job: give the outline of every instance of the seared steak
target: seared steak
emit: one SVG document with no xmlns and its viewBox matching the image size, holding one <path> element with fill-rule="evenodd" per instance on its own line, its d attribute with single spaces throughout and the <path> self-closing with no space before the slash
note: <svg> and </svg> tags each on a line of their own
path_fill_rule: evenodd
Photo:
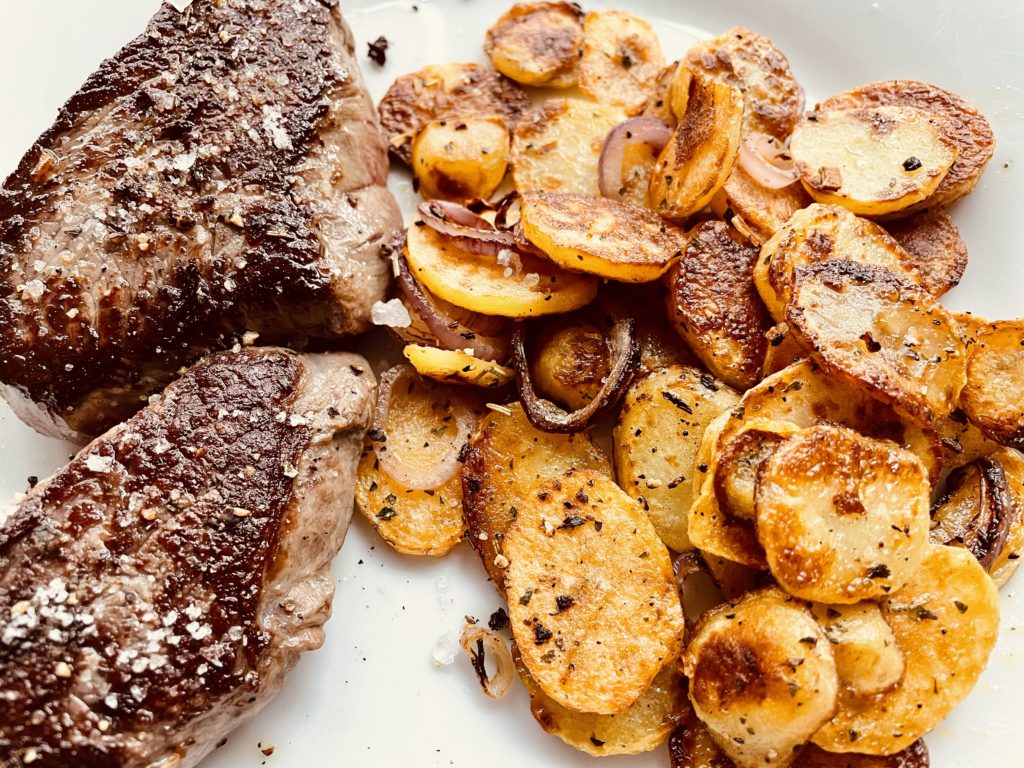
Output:
<svg viewBox="0 0 1024 768">
<path fill-rule="evenodd" d="M 254 714 L 275 694 L 300 652 L 320 647 L 334 591 L 328 564 L 341 545 L 351 516 L 354 473 L 374 394 L 373 376 L 363 358 L 343 353 L 302 355 L 269 346 L 216 354 L 199 362 L 144 410 L 84 448 L 74 460 L 0 516 L 0 766 L 44 768 L 186 767 L 195 765 L 227 731 Z"/>
<path fill-rule="evenodd" d="M 287 343 L 307 337 L 334 338 L 366 329 L 372 304 L 386 291 L 390 268 L 380 254 L 401 224 L 396 205 L 384 186 L 388 162 L 372 103 L 363 87 L 353 53 L 353 39 L 336 6 L 327 0 L 196 0 L 184 13 L 165 3 L 142 35 L 104 63 L 62 109 L 55 123 L 28 152 L 0 191 L 0 383 L 18 414 L 39 430 L 73 439 L 94 436 L 133 413 L 181 368 L 211 349 L 232 347 L 245 332 L 260 333 L 260 343 Z"/>
</svg>

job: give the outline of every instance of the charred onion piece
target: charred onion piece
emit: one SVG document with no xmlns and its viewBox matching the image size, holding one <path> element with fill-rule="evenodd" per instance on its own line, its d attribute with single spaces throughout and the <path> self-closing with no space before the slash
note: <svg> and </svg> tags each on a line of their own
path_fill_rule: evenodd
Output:
<svg viewBox="0 0 1024 768">
<path fill-rule="evenodd" d="M 642 143 L 650 146 L 656 154 L 660 153 L 671 137 L 672 129 L 659 119 L 647 116 L 638 116 L 626 120 L 618 125 L 609 132 L 602 146 L 598 165 L 600 191 L 602 196 L 616 200 L 621 200 L 622 174 L 625 153 L 629 146 Z"/>
<path fill-rule="evenodd" d="M 776 137 L 761 133 L 752 133 L 744 136 L 741 141 L 737 162 L 743 170 L 761 186 L 767 189 L 781 189 L 795 183 L 800 176 L 788 151 Z"/>
<path fill-rule="evenodd" d="M 1006 542 L 1014 512 L 1014 504 L 1002 465 L 990 457 L 985 457 L 953 471 L 948 477 L 946 491 L 933 510 L 932 517 L 937 526 L 932 532 L 932 539 L 939 543 L 966 547 L 977 559 L 987 571 L 998 558 Z"/>
<path fill-rule="evenodd" d="M 584 407 L 572 412 L 567 412 L 548 400 L 539 397 L 535 391 L 531 379 L 525 345 L 525 330 L 521 325 L 513 332 L 511 342 L 514 368 L 516 369 L 518 393 L 529 421 L 538 429 L 549 432 L 569 433 L 582 431 L 588 428 L 596 418 L 616 405 L 630 384 L 639 364 L 640 350 L 637 340 L 636 321 L 631 317 L 620 316 L 615 319 L 609 335 L 609 349 L 611 357 L 610 371 L 597 395 Z"/>
<path fill-rule="evenodd" d="M 496 254 L 500 248 L 514 248 L 515 242 L 509 233 L 495 229 L 491 223 L 464 206 L 443 200 L 423 201 L 417 208 L 425 224 L 441 234 L 459 239 L 460 244 L 471 250 L 478 248 L 475 252 Z"/>
<path fill-rule="evenodd" d="M 514 678 L 515 666 L 511 651 L 503 638 L 495 631 L 467 622 L 463 629 L 460 641 L 463 650 L 469 658 L 482 688 L 487 695 L 494 699 L 501 698 L 509 689 Z M 495 670 L 493 676 L 489 676 L 486 669 L 486 662 L 488 655 L 493 659 Z"/>
</svg>

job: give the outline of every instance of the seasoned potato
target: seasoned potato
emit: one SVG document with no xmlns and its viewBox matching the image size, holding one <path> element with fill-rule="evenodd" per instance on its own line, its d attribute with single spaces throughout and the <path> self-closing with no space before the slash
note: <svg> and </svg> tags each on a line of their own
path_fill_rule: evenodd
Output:
<svg viewBox="0 0 1024 768">
<path fill-rule="evenodd" d="M 886 621 L 876 603 L 867 601 L 850 605 L 827 605 L 818 603 L 811 606 L 811 610 L 832 646 L 836 662 L 840 685 L 857 695 L 871 695 L 890 689 L 902 681 L 906 665 L 892 629 Z"/>
<path fill-rule="evenodd" d="M 531 191 L 571 192 L 594 197 L 600 197 L 598 182 L 598 163 L 603 142 L 610 130 L 627 118 L 625 112 L 617 107 L 588 102 L 578 99 L 549 99 L 529 112 L 518 124 L 514 132 L 512 145 L 513 167 L 512 173 L 516 189 L 521 193 Z"/>
<path fill-rule="evenodd" d="M 954 319 L 920 287 L 884 267 L 845 261 L 828 261 L 796 268 L 793 297 L 787 311 L 787 320 L 799 342 L 810 350 L 831 374 L 859 385 L 903 413 L 926 424 L 951 414 L 966 380 L 965 349 Z"/>
<path fill-rule="evenodd" d="M 886 224 L 886 230 L 910 256 L 923 287 L 935 297 L 939 297 L 960 283 L 968 262 L 968 251 L 956 225 L 945 211 L 936 209 Z"/>
<path fill-rule="evenodd" d="M 512 631 L 524 664 L 541 689 L 556 702 L 575 711 L 609 715 L 623 712 L 641 697 L 662 667 L 677 658 L 682 640 L 683 618 L 669 554 L 645 516 L 642 507 L 605 476 L 589 470 L 571 470 L 563 476 L 536 486 L 506 534 L 504 550 L 508 563 L 505 580 Z"/>
<path fill-rule="evenodd" d="M 754 245 L 761 245 L 772 237 L 791 217 L 796 211 L 809 206 L 813 202 L 799 181 L 781 189 L 769 189 L 757 183 L 738 163 L 733 168 L 724 184 L 710 202 L 713 212 L 735 226 L 749 238 Z"/>
<path fill-rule="evenodd" d="M 747 389 L 759 380 L 767 346 L 766 333 L 771 326 L 771 321 L 755 287 L 752 275 L 758 256 L 757 249 L 741 245 L 730 237 L 728 226 L 721 222 L 706 222 L 696 229 L 678 263 L 669 274 L 668 316 L 675 328 L 711 372 L 737 389 Z"/>
<path fill-rule="evenodd" d="M 584 407 L 598 395 L 603 381 L 610 373 L 610 354 L 605 333 L 594 323 L 581 320 L 573 323 L 560 324 L 551 329 L 545 329 L 530 366 L 531 376 L 538 392 L 543 396 L 571 410 L 578 410 Z"/>
<path fill-rule="evenodd" d="M 957 95 L 930 84 L 911 80 L 890 80 L 868 84 L 833 96 L 821 104 L 820 110 L 870 108 L 880 106 L 907 106 L 919 108 L 939 117 L 941 127 L 946 137 L 956 145 L 958 153 L 951 169 L 931 196 L 904 212 L 909 213 L 927 207 L 946 205 L 971 192 L 994 152 L 995 138 L 988 121 L 978 109 Z"/>
<path fill-rule="evenodd" d="M 738 601 L 712 609 L 701 620 L 683 656 L 684 671 L 690 679 L 690 698 L 697 716 L 706 724 L 716 744 L 741 768 L 790 765 L 795 749 L 804 743 L 835 711 L 838 682 L 833 649 L 806 606 L 774 587 L 749 594 Z"/>
<path fill-rule="evenodd" d="M 664 66 L 655 79 L 652 87 L 644 102 L 634 110 L 630 110 L 630 114 L 652 117 L 660 120 L 671 127 L 675 126 L 677 119 L 673 110 L 672 95 L 677 72 L 681 66 L 680 62 L 676 61 Z"/>
<path fill-rule="evenodd" d="M 500 594 L 504 595 L 503 570 L 494 563 L 502 552 L 502 543 L 508 528 L 524 507 L 531 503 L 531 491 L 539 482 L 560 476 L 568 470 L 579 466 L 612 476 L 611 462 L 600 448 L 586 433 L 560 434 L 541 432 L 530 424 L 519 403 L 507 406 L 508 414 L 494 410 L 483 417 L 466 453 L 462 474 L 463 492 L 463 510 L 472 543 Z"/>
<path fill-rule="evenodd" d="M 583 26 L 583 42 L 577 67 L 578 80 L 581 90 L 598 102 L 630 109 L 643 105 L 666 62 L 655 30 L 646 20 L 622 11 L 587 12 Z"/>
<path fill-rule="evenodd" d="M 984 435 L 979 428 L 970 422 L 961 408 L 952 412 L 949 417 L 938 420 L 934 425 L 941 451 L 941 464 L 944 469 L 953 469 L 1000 450 L 1001 446 Z"/>
<path fill-rule="evenodd" d="M 767 421 L 760 419 L 753 419 L 745 422 L 729 440 L 724 443 L 716 457 L 715 468 L 712 478 L 717 501 L 722 511 L 731 516 L 753 521 L 756 517 L 755 501 L 758 474 L 763 464 L 779 445 L 800 431 L 800 427 L 788 421 Z"/>
<path fill-rule="evenodd" d="M 903 588 L 880 603 L 884 617 L 892 628 L 907 665 L 903 681 L 889 692 L 861 697 L 841 689 L 837 714 L 812 737 L 815 744 L 829 751 L 888 755 L 902 751 L 941 722 L 973 688 L 996 641 L 999 621 L 998 593 L 994 584 L 969 551 L 931 544 L 921 566 Z"/>
<path fill-rule="evenodd" d="M 1024 548 L 1024 456 L 1013 448 L 1006 448 L 990 456 L 991 460 L 998 462 L 1003 469 L 1013 509 L 1013 514 L 1002 550 L 989 568 L 989 573 L 997 587 L 1004 587 L 1018 567 Z"/>
<path fill-rule="evenodd" d="M 506 276 L 504 267 L 492 258 L 477 255 L 463 249 L 453 239 L 447 238 L 429 227 L 415 223 L 408 229 L 405 252 L 411 272 L 431 293 L 459 307 L 484 314 L 512 317 L 528 317 L 569 311 L 586 305 L 596 296 L 597 286 L 593 278 L 564 271 L 546 260 L 527 254 L 521 254 L 522 272 L 517 275 Z"/>
<path fill-rule="evenodd" d="M 948 173 L 957 155 L 957 145 L 945 135 L 941 119 L 925 111 L 910 107 L 887 106 L 872 108 L 813 113 L 797 125 L 790 142 L 790 151 L 807 192 L 818 202 L 840 204 L 857 214 L 880 215 L 895 213 L 929 197 Z"/>
<path fill-rule="evenodd" d="M 419 71 L 397 78 L 382 99 L 378 108 L 382 127 L 385 132 L 392 155 L 410 165 L 412 160 L 412 141 L 427 123 L 446 118 L 465 120 L 474 116 L 497 116 L 503 120 L 510 131 L 531 105 L 529 96 L 513 82 L 487 67 L 474 63 L 452 63 L 438 66 L 429 66 Z"/>
<path fill-rule="evenodd" d="M 694 476 L 694 458 L 705 428 L 716 417 L 738 403 L 738 395 L 726 385 L 690 366 L 677 365 L 656 370 L 633 383 L 626 395 L 613 434 L 613 446 L 616 474 L 619 485 L 634 498 L 642 499 L 648 517 L 667 546 L 679 553 L 693 548 L 687 533 L 687 512 L 701 481 Z"/>
<path fill-rule="evenodd" d="M 576 65 L 583 36 L 582 13 L 574 2 L 541 2 L 516 3 L 487 30 L 484 49 L 496 69 L 509 78 L 525 85 L 560 88 L 569 87 L 576 83 Z"/>
<path fill-rule="evenodd" d="M 730 29 L 717 38 L 698 42 L 686 54 L 686 65 L 693 71 L 739 89 L 745 99 L 744 130 L 765 133 L 782 140 L 787 139 L 803 113 L 804 99 L 803 91 L 793 75 L 788 60 L 770 39 L 750 30 L 738 27 Z"/>
<path fill-rule="evenodd" d="M 735 764 L 722 752 L 712 738 L 710 732 L 701 720 L 691 712 L 683 723 L 669 736 L 668 747 L 672 768 L 735 768 Z"/>
<path fill-rule="evenodd" d="M 762 368 L 762 375 L 766 377 L 778 372 L 807 356 L 807 352 L 800 345 L 789 330 L 788 324 L 783 322 L 774 326 L 766 333 L 767 345 L 764 362 Z"/>
<path fill-rule="evenodd" d="M 1011 320 L 991 323 L 976 335 L 974 343 L 968 347 L 967 381 L 960 398 L 961 405 L 968 418 L 993 440 L 1018 449 L 1024 449 L 1024 320 Z"/>
<path fill-rule="evenodd" d="M 703 209 L 726 181 L 734 165 L 739 149 L 743 111 L 742 94 L 735 88 L 701 77 L 693 77 L 689 83 L 685 111 L 667 144 L 660 154 L 652 176 L 648 197 L 648 205 L 664 217 L 671 219 L 683 219 Z"/>
<path fill-rule="evenodd" d="M 479 359 L 465 352 L 412 344 L 403 348 L 403 354 L 420 374 L 429 378 L 446 383 L 472 385 L 487 388 L 496 388 L 504 386 L 514 381 L 516 373 L 511 369 L 494 362 Z"/>
<path fill-rule="evenodd" d="M 412 146 L 412 167 L 418 181 L 421 194 L 426 198 L 444 198 L 453 200 L 482 199 L 490 197 L 505 176 L 510 154 L 510 136 L 503 120 L 498 117 L 480 116 L 429 122 L 416 136 Z"/>
</svg>

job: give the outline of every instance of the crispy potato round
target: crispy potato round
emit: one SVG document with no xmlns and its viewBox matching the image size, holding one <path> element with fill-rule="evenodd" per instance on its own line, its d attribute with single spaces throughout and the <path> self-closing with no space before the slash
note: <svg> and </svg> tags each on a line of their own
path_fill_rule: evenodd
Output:
<svg viewBox="0 0 1024 768">
<path fill-rule="evenodd" d="M 577 99 L 549 99 L 531 110 L 518 124 L 514 132 L 512 145 L 513 167 L 512 173 L 516 190 L 522 193 L 530 191 L 571 192 L 599 198 L 598 163 L 602 146 L 608 133 L 627 118 L 625 112 L 617 107 L 593 103 Z"/>
<path fill-rule="evenodd" d="M 674 112 L 672 103 L 673 85 L 676 79 L 676 75 L 681 66 L 681 62 L 675 61 L 662 68 L 654 82 L 652 87 L 645 101 L 637 109 L 629 110 L 631 114 L 652 117 L 660 120 L 671 127 L 675 126 L 677 119 Z"/>
<path fill-rule="evenodd" d="M 919 286 L 885 267 L 846 261 L 828 261 L 796 267 L 794 294 L 787 310 L 787 321 L 801 344 L 810 350 L 830 373 L 860 386 L 903 413 L 926 424 L 951 414 L 966 380 L 966 350 L 953 317 Z"/>
<path fill-rule="evenodd" d="M 686 56 L 686 65 L 692 70 L 739 89 L 743 93 L 745 105 L 744 130 L 769 134 L 781 140 L 787 139 L 803 113 L 804 100 L 803 90 L 793 75 L 788 60 L 770 39 L 748 29 L 735 27 L 716 38 L 699 42 L 690 48 Z"/>
<path fill-rule="evenodd" d="M 813 742 L 827 751 L 892 755 L 906 748 L 941 722 L 973 688 L 998 637 L 999 604 L 996 586 L 969 552 L 958 548 L 930 545 L 920 568 L 903 588 L 881 603 L 883 615 L 892 628 L 907 665 L 903 681 L 889 692 L 859 697 L 841 689 L 837 714 L 812 737 Z"/>
<path fill-rule="evenodd" d="M 611 463 L 603 451 L 586 433 L 564 434 L 542 432 L 531 425 L 519 403 L 507 406 L 508 414 L 493 410 L 483 417 L 466 453 L 462 474 L 463 494 L 463 509 L 471 540 L 499 594 L 504 595 L 504 571 L 494 563 L 502 551 L 505 534 L 521 509 L 531 503 L 531 491 L 540 482 L 560 476 L 567 470 L 578 467 L 612 475 Z"/>
<path fill-rule="evenodd" d="M 968 251 L 956 225 L 945 211 L 936 209 L 886 224 L 886 229 L 911 257 L 923 287 L 935 297 L 939 297 L 960 283 L 968 262 Z"/>
<path fill-rule="evenodd" d="M 385 132 L 391 154 L 408 165 L 412 162 L 412 140 L 428 122 L 448 117 L 463 120 L 472 116 L 499 116 L 510 131 L 531 105 L 530 98 L 518 85 L 487 67 L 474 63 L 451 63 L 438 66 L 429 66 L 396 79 L 380 102 L 378 109 L 382 128 Z"/>
<path fill-rule="evenodd" d="M 855 213 L 876 216 L 899 212 L 930 196 L 948 173 L 957 155 L 957 145 L 945 135 L 941 118 L 922 110 L 910 107 L 885 106 L 872 108 L 813 113 L 797 125 L 790 142 L 790 151 L 807 192 L 818 202 L 842 205 Z"/>
<path fill-rule="evenodd" d="M 1017 568 L 1024 550 L 1024 457 L 1016 449 L 1006 448 L 993 454 L 988 458 L 999 463 L 1003 469 L 1013 509 L 1013 514 L 1008 533 L 1001 552 L 989 568 L 989 573 L 997 587 L 1005 586 Z"/>
<path fill-rule="evenodd" d="M 566 312 L 587 305 L 597 294 L 597 285 L 592 277 L 566 272 L 548 261 L 528 254 L 521 254 L 522 272 L 517 275 L 506 276 L 504 267 L 491 257 L 477 255 L 463 249 L 453 240 L 418 222 L 414 222 L 407 232 L 406 255 L 412 274 L 433 294 L 459 307 L 484 314 L 512 317 L 527 317 Z"/>
<path fill-rule="evenodd" d="M 521 224 L 524 237 L 557 264 L 567 269 L 579 271 L 622 282 L 650 282 L 658 279 L 666 272 L 685 246 L 687 237 L 684 231 L 666 222 L 658 215 L 647 209 L 601 197 L 589 197 L 572 193 L 537 192 L 524 192 L 521 198 Z"/>
<path fill-rule="evenodd" d="M 412 167 L 418 181 L 421 194 L 426 198 L 444 198 L 453 200 L 484 199 L 490 197 L 503 180 L 508 165 L 510 150 L 510 136 L 503 120 L 498 117 L 488 116 L 470 117 L 429 122 L 415 137 L 412 147 Z"/>
<path fill-rule="evenodd" d="M 713 480 L 717 502 L 721 510 L 731 516 L 753 521 L 756 517 L 756 489 L 758 474 L 762 465 L 780 444 L 802 429 L 788 420 L 773 422 L 760 419 L 753 419 L 744 423 L 731 439 L 723 443 L 716 459 Z"/>
<path fill-rule="evenodd" d="M 808 355 L 789 330 L 788 324 L 783 322 L 774 326 L 766 333 L 767 347 L 764 362 L 762 368 L 762 374 L 765 378 L 782 370 Z"/>
<path fill-rule="evenodd" d="M 909 106 L 919 108 L 940 117 L 942 129 L 947 138 L 956 144 L 958 153 L 952 167 L 935 192 L 928 198 L 905 211 L 910 213 L 925 207 L 946 205 L 972 191 L 994 152 L 995 138 L 988 121 L 978 109 L 957 95 L 928 83 L 910 80 L 891 80 L 867 84 L 831 97 L 820 105 L 821 110 L 868 108 L 879 106 Z"/>
<path fill-rule="evenodd" d="M 609 715 L 623 712 L 641 697 L 662 667 L 674 660 L 680 651 L 684 621 L 669 554 L 638 504 L 605 476 L 589 470 L 571 470 L 563 476 L 538 485 L 506 534 L 503 548 L 508 561 L 505 577 L 512 631 L 524 664 L 541 689 L 557 703 L 575 711 Z"/>
<path fill-rule="evenodd" d="M 634 15 L 621 11 L 587 12 L 583 25 L 583 42 L 577 67 L 578 82 L 582 91 L 598 102 L 630 109 L 639 108 L 647 98 L 665 64 L 665 60 L 656 32 L 648 22 Z"/>
<path fill-rule="evenodd" d="M 806 606 L 774 587 L 749 594 L 735 602 L 708 611 L 699 623 L 683 657 L 684 671 L 690 679 L 690 698 L 697 716 L 705 723 L 717 745 L 741 768 L 789 765 L 795 748 L 803 744 L 835 711 L 838 681 L 832 647 Z"/>
<path fill-rule="evenodd" d="M 1018 449 L 1024 449 L 1024 320 L 1010 320 L 991 323 L 976 335 L 974 343 L 968 346 L 967 381 L 960 398 L 961 405 L 968 418 L 993 440 Z"/>
<path fill-rule="evenodd" d="M 757 183 L 738 163 L 733 168 L 725 183 L 710 202 L 713 212 L 745 233 L 754 245 L 761 245 L 772 237 L 791 217 L 796 211 L 809 206 L 813 202 L 799 181 L 781 189 L 769 189 Z"/>
<path fill-rule="evenodd" d="M 694 548 L 687 533 L 687 512 L 701 483 L 694 475 L 694 459 L 705 429 L 712 420 L 738 403 L 738 395 L 725 384 L 691 366 L 677 365 L 656 370 L 634 382 L 626 394 L 613 434 L 614 461 L 618 483 L 628 494 L 643 501 L 646 513 L 664 543 L 678 553 Z"/>
<path fill-rule="evenodd" d="M 832 646 L 835 657 L 840 684 L 856 695 L 870 695 L 889 690 L 902 681 L 906 666 L 904 657 L 896 641 L 895 635 L 875 602 L 866 601 L 850 605 L 827 605 L 819 603 L 812 605 L 811 610 Z"/>
<path fill-rule="evenodd" d="M 668 275 L 667 315 L 677 331 L 710 371 L 736 389 L 745 390 L 759 381 L 767 346 L 766 332 L 771 328 L 771 321 L 753 283 L 752 277 L 759 250 L 737 243 L 730 235 L 728 226 L 721 222 L 706 222 L 695 230 L 678 263 Z"/>
<path fill-rule="evenodd" d="M 984 435 L 979 428 L 970 422 L 961 408 L 952 412 L 949 417 L 937 421 L 934 426 L 941 451 L 941 465 L 943 469 L 953 469 L 1000 450 L 1001 446 Z"/>
<path fill-rule="evenodd" d="M 483 49 L 497 70 L 506 76 L 524 85 L 558 88 L 570 87 L 576 83 L 576 65 L 583 38 L 582 13 L 574 2 L 538 2 L 518 3 L 505 12 L 487 31 Z"/>
<path fill-rule="evenodd" d="M 420 375 L 445 383 L 470 385 L 488 388 L 499 388 L 515 381 L 515 371 L 497 363 L 477 358 L 463 351 L 442 349 L 434 347 L 412 344 L 404 347 L 403 354 Z"/>
<path fill-rule="evenodd" d="M 603 380 L 610 374 L 610 354 L 605 333 L 593 323 L 581 320 L 576 322 L 557 323 L 553 328 L 545 328 L 530 364 L 531 377 L 538 392 L 544 397 L 572 410 L 580 410 L 598 396 Z"/>
</svg>

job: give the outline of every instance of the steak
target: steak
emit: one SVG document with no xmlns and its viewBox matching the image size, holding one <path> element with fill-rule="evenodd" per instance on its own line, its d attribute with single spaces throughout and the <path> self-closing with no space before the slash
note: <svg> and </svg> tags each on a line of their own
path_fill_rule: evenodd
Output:
<svg viewBox="0 0 1024 768">
<path fill-rule="evenodd" d="M 187 767 L 196 765 L 229 730 L 253 715 L 274 695 L 301 652 L 320 647 L 335 588 L 328 567 L 342 543 L 352 512 L 354 474 L 374 397 L 374 378 L 363 358 L 343 353 L 306 355 L 271 347 L 219 353 L 200 361 L 141 412 L 84 448 L 69 464 L 34 489 L 0 520 L 0 766 L 46 768 Z"/>
<path fill-rule="evenodd" d="M 246 335 L 259 334 L 260 344 L 300 344 L 306 339 L 332 339 L 365 330 L 372 305 L 386 291 L 391 267 L 380 257 L 401 226 L 400 212 L 386 188 L 387 151 L 353 55 L 353 38 L 334 3 L 327 0 L 196 0 L 183 13 L 166 3 L 142 34 L 101 66 L 60 111 L 55 123 L 26 154 L 0 191 L 0 387 L 20 417 L 42 432 L 75 440 L 95 436 L 131 415 L 180 370 L 210 350 L 230 348 Z"/>
</svg>

